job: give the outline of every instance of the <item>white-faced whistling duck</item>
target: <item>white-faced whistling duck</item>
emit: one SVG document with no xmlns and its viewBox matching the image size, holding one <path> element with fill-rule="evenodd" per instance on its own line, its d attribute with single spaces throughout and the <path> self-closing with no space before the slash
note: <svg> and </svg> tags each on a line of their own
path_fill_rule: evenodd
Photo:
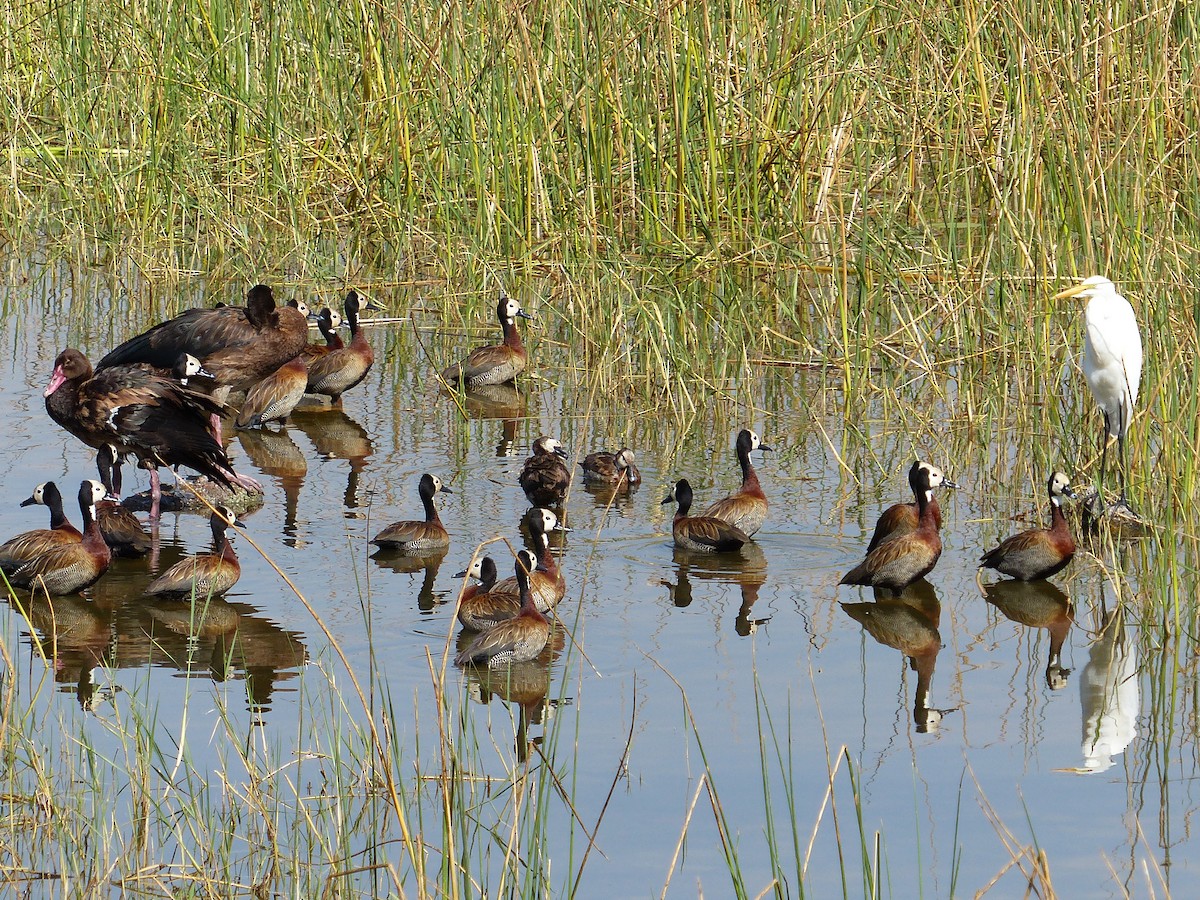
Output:
<svg viewBox="0 0 1200 900">
<path fill-rule="evenodd" d="M 0 545 L 0 569 L 7 573 L 36 558 L 51 549 L 63 544 L 81 543 L 84 535 L 71 524 L 65 515 L 61 494 L 53 480 L 37 485 L 30 497 L 20 503 L 22 507 L 38 504 L 48 506 L 50 513 L 50 528 L 31 530 L 17 535 Z"/>
<path fill-rule="evenodd" d="M 917 461 L 909 473 L 909 481 L 914 497 L 914 502 L 896 504 L 888 508 L 878 519 L 870 542 L 867 548 L 867 554 L 887 541 L 911 532 L 917 528 L 919 515 L 918 497 L 919 491 L 914 482 L 914 474 L 917 468 L 925 469 L 927 483 L 931 486 L 927 498 L 936 528 L 940 531 L 942 520 L 940 506 L 932 490 L 942 486 L 957 488 L 957 484 L 945 478 L 941 470 L 929 463 Z"/>
<path fill-rule="evenodd" d="M 386 526 L 370 542 L 382 548 L 410 553 L 424 553 L 443 550 L 449 546 L 450 537 L 442 523 L 433 499 L 438 492 L 454 493 L 436 476 L 427 473 L 422 475 L 419 484 L 419 493 L 425 512 L 425 519 L 399 521 Z"/>
<path fill-rule="evenodd" d="M 589 483 L 634 486 L 641 484 L 642 477 L 635 463 L 635 456 L 632 450 L 626 447 L 616 453 L 604 452 L 597 452 L 587 455 L 581 463 L 584 481 Z"/>
<path fill-rule="evenodd" d="M 735 444 L 735 453 L 743 475 L 741 488 L 736 492 L 711 504 L 701 515 L 716 518 L 736 526 L 748 535 L 753 535 L 760 529 L 767 515 L 768 503 L 750 459 L 750 453 L 756 450 L 768 451 L 772 449 L 761 442 L 756 432 L 745 428 L 739 432 Z"/>
<path fill-rule="evenodd" d="M 265 378 L 255 384 L 248 392 L 236 420 L 236 427 L 240 429 L 260 427 L 272 422 L 284 422 L 303 397 L 308 383 L 308 369 L 304 356 L 300 355 L 281 366 Z"/>
<path fill-rule="evenodd" d="M 100 532 L 93 507 L 105 496 L 105 489 L 99 481 L 83 481 L 78 496 L 84 527 L 81 537 L 60 530 L 42 531 L 42 535 L 66 535 L 39 539 L 30 537 L 35 531 L 19 536 L 0 547 L 0 567 L 13 585 L 35 591 L 45 590 L 50 596 L 75 593 L 94 583 L 108 570 L 111 553 Z M 18 543 L 25 542 L 24 550 Z M 19 559 L 25 553 L 27 558 Z"/>
<path fill-rule="evenodd" d="M 556 438 L 541 436 L 534 442 L 531 456 L 526 459 L 518 479 L 520 485 L 530 503 L 535 506 L 559 506 L 566 495 L 571 479 L 570 472 L 563 462 L 568 453 Z"/>
<path fill-rule="evenodd" d="M 914 531 L 885 542 L 866 555 L 862 563 L 841 579 L 840 584 L 862 585 L 891 590 L 899 595 L 906 587 L 932 570 L 941 555 L 942 545 L 940 535 L 934 521 L 930 501 L 929 470 L 921 467 L 919 463 L 915 463 L 910 472 L 910 480 L 918 499 L 919 510 L 917 527 Z"/>
<path fill-rule="evenodd" d="M 46 408 L 51 418 L 88 445 L 99 449 L 110 446 L 118 456 L 132 452 L 151 473 L 152 518 L 158 518 L 160 496 L 158 465 L 185 465 L 229 487 L 250 481 L 234 473 L 231 464 L 209 427 L 209 417 L 225 409 L 207 396 L 141 366 L 129 365 L 115 366 L 94 372 L 85 355 L 72 347 L 58 354 L 49 384 L 44 391 Z"/>
<path fill-rule="evenodd" d="M 362 308 L 381 309 L 371 301 L 364 305 L 356 291 L 350 290 L 344 301 L 346 319 L 352 338 L 349 344 L 310 359 L 308 366 L 308 392 L 329 396 L 333 403 L 338 402 L 342 394 L 359 384 L 366 376 L 373 364 L 374 354 L 359 324 L 359 313 Z"/>
<path fill-rule="evenodd" d="M 116 467 L 116 451 L 110 444 L 99 449 L 97 463 L 106 492 L 105 498 L 95 505 L 96 515 L 100 530 L 113 555 L 118 557 L 135 558 L 148 554 L 152 548 L 152 540 L 143 529 L 141 521 L 128 509 L 121 504 L 114 493 L 112 471 L 120 471 Z"/>
<path fill-rule="evenodd" d="M 530 510 L 525 519 L 534 547 L 536 566 L 529 574 L 530 589 L 539 611 L 546 612 L 555 607 L 563 598 L 566 587 L 565 576 L 551 550 L 547 535 L 553 531 L 569 531 L 551 510 L 539 507 Z M 510 577 L 496 583 L 490 592 L 495 595 L 508 594 L 516 601 L 520 597 L 516 578 Z"/>
<path fill-rule="evenodd" d="M 510 382 L 525 369 L 527 362 L 527 353 L 515 324 L 515 317 L 531 319 L 530 315 L 522 310 L 515 299 L 502 295 L 497 304 L 497 316 L 503 329 L 503 340 L 501 344 L 484 346 L 473 351 L 460 362 L 445 369 L 441 377 L 450 384 L 461 383 L 467 388 Z"/>
<path fill-rule="evenodd" d="M 738 527 L 718 518 L 710 516 L 688 516 L 693 499 L 693 492 L 689 482 L 681 478 L 662 503 L 677 502 L 678 508 L 672 524 L 672 532 L 675 545 L 686 550 L 716 552 L 736 551 L 749 541 L 749 536 Z"/>
<path fill-rule="evenodd" d="M 549 621 L 537 609 L 529 589 L 528 573 L 535 565 L 534 555 L 528 549 L 518 552 L 514 570 L 519 587 L 520 609 L 515 617 L 499 623 L 476 637 L 469 646 L 456 656 L 455 665 L 485 665 L 491 668 L 532 660 L 538 657 L 546 647 L 550 631 Z"/>
<path fill-rule="evenodd" d="M 1059 572 L 1071 561 L 1076 547 L 1061 507 L 1061 496 L 1075 497 L 1068 477 L 1060 472 L 1054 472 L 1048 480 L 1047 487 L 1051 508 L 1051 524 L 1049 528 L 1030 529 L 1008 538 L 981 558 L 980 567 L 993 569 L 1023 582 L 1047 578 Z"/>
<path fill-rule="evenodd" d="M 240 578 L 240 564 L 229 540 L 227 530 L 230 525 L 245 526 L 236 517 L 232 510 L 223 505 L 217 507 L 210 517 L 210 523 L 215 553 L 185 557 L 156 578 L 146 589 L 146 594 L 153 596 L 192 596 L 204 598 L 223 594 L 232 588 Z"/>
<path fill-rule="evenodd" d="M 454 577 L 459 578 L 476 578 L 476 583 L 465 585 L 461 592 L 461 599 L 465 601 L 476 595 L 488 592 L 495 585 L 498 575 L 494 560 L 490 556 L 476 557 L 469 569 L 458 572 Z"/>
<path fill-rule="evenodd" d="M 344 343 L 338 332 L 342 322 L 342 316 L 336 311 L 326 307 L 321 309 L 316 319 L 318 327 L 325 340 L 325 344 L 315 343 L 307 344 L 302 354 L 309 363 L 314 359 L 325 355 L 334 350 L 343 349 Z"/>
</svg>

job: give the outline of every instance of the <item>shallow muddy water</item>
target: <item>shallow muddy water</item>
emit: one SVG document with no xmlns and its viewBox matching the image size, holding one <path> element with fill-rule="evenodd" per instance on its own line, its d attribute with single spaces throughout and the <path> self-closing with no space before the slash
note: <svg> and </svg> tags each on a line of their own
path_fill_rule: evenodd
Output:
<svg viewBox="0 0 1200 900">
<path fill-rule="evenodd" d="M 533 377 L 459 407 L 437 389 L 432 372 L 496 333 L 491 324 L 470 335 L 425 334 L 426 358 L 407 322 L 368 328 L 378 363 L 338 411 L 303 413 L 281 432 L 240 436 L 230 446 L 235 465 L 266 485 L 265 506 L 246 517 L 246 531 L 296 584 L 357 668 L 380 674 L 399 709 L 417 708 L 401 747 L 434 744 L 429 656 L 436 662 L 458 633 L 451 620 L 459 579 L 478 543 L 500 536 L 519 546 L 518 520 L 528 507 L 515 479 L 535 437 L 556 434 L 574 454 L 631 445 L 646 481 L 638 491 L 613 497 L 575 485 L 565 507 L 571 531 L 558 540 L 568 584 L 557 645 L 511 677 L 450 672 L 448 685 L 470 699 L 471 731 L 501 781 L 516 757 L 543 752 L 571 786 L 575 810 L 551 803 L 549 841 L 539 851 L 564 880 L 587 842 L 571 822 L 600 823 L 579 896 L 655 895 L 724 897 L 732 893 L 722 836 L 706 794 L 691 811 L 706 763 L 747 893 L 755 897 L 775 878 L 766 845 L 775 842 L 788 895 L 797 896 L 798 858 L 812 897 L 867 893 L 859 858 L 876 859 L 893 896 L 975 895 L 997 878 L 1004 897 L 1025 890 L 1011 858 L 1037 845 L 1062 896 L 1116 896 L 1166 877 L 1191 881 L 1195 762 L 1167 740 L 1172 714 L 1154 700 L 1161 673 L 1141 653 L 1137 622 L 1104 617 L 1116 607 L 1103 553 L 1084 553 L 1050 585 L 1000 585 L 984 599 L 975 583 L 975 562 L 997 539 L 1045 518 L 1044 474 L 1017 469 L 1014 448 L 1030 435 L 908 434 L 873 405 L 847 413 L 836 379 L 802 368 L 764 367 L 685 422 L 626 400 L 598 396 L 592 409 L 569 389 L 564 349 L 545 331 L 532 336 Z M 202 757 L 222 719 L 206 696 L 223 696 L 233 731 L 259 729 L 280 746 L 302 746 L 314 721 L 300 711 L 341 677 L 325 636 L 279 574 L 239 536 L 243 578 L 197 630 L 190 613 L 142 598 L 152 573 L 146 561 L 122 561 L 82 599 L 10 604 L 5 622 L 31 705 L 53 705 L 103 747 L 106 721 L 135 701 L 157 710 L 158 726 Z M 44 526 L 44 509 L 16 505 L 43 479 L 70 486 L 95 473 L 92 453 L 48 420 L 40 397 L 57 350 L 74 343 L 94 359 L 145 321 L 82 324 L 81 304 L 107 309 L 102 284 L 42 271 L 18 298 L 25 313 L 5 334 L 0 372 L 9 410 L 0 459 L 8 474 L 0 506 L 2 535 Z M 915 446 L 962 486 L 942 493 L 944 555 L 926 583 L 873 607 L 870 591 L 836 584 L 859 561 L 878 512 L 909 495 L 905 476 Z M 739 483 L 732 441 L 748 425 L 775 450 L 754 461 L 772 508 L 765 526 L 743 553 L 708 558 L 672 548 L 669 506 L 659 504 L 676 477 L 689 477 L 702 507 Z M 417 480 L 428 470 L 454 490 L 438 500 L 453 545 L 442 560 L 419 563 L 374 551 L 367 540 L 388 521 L 419 516 Z M 209 544 L 208 524 L 200 515 L 166 513 L 159 567 Z M 1145 564 L 1141 545 L 1120 547 L 1132 572 Z M 377 295 L 396 315 L 408 313 L 409 297 Z M 393 834 L 383 827 L 348 843 L 357 848 Z M 512 566 L 504 544 L 492 544 L 503 577 Z M 1061 668 L 1048 671 L 1052 645 L 1061 644 Z M 924 386 L 919 376 L 901 389 L 916 397 Z"/>
</svg>

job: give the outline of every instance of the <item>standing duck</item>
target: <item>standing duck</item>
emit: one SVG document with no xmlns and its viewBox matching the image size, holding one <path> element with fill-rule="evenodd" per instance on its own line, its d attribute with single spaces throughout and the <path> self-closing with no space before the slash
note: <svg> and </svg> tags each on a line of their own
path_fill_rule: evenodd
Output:
<svg viewBox="0 0 1200 900">
<path fill-rule="evenodd" d="M 85 528 L 81 534 L 73 529 L 55 529 L 45 532 L 27 532 L 0 546 L 0 567 L 12 585 L 33 590 L 42 590 L 51 595 L 62 595 L 75 593 L 95 583 L 109 568 L 111 553 L 101 534 L 96 520 L 94 507 L 105 495 L 105 489 L 99 481 L 89 480 L 81 483 L 78 499 Z M 45 536 L 40 538 L 32 537 L 38 534 Z"/>
<path fill-rule="evenodd" d="M 1068 477 L 1060 472 L 1054 472 L 1048 480 L 1047 487 L 1051 509 L 1051 524 L 1049 528 L 1030 529 L 1008 538 L 981 558 L 980 568 L 990 568 L 1022 581 L 1045 579 L 1059 572 L 1071 561 L 1076 547 L 1061 507 L 1061 496 L 1075 497 Z"/>
<path fill-rule="evenodd" d="M 436 476 L 427 473 L 420 476 L 419 493 L 425 512 L 425 520 L 406 520 L 393 523 L 381 530 L 370 542 L 382 548 L 416 554 L 443 551 L 449 546 L 450 537 L 441 521 L 433 499 L 438 492 L 454 493 Z"/>
<path fill-rule="evenodd" d="M 366 376 L 374 362 L 374 354 L 359 325 L 359 312 L 364 307 L 356 291 L 350 290 L 344 301 L 346 319 L 352 338 L 350 344 L 339 348 L 330 348 L 327 353 L 311 358 L 309 362 L 307 392 L 329 396 L 332 403 L 337 403 L 343 393 L 360 383 Z M 364 308 L 380 308 L 369 302 Z"/>
<path fill-rule="evenodd" d="M 541 507 L 561 504 L 569 487 L 571 479 L 570 472 L 562 461 L 568 455 L 559 440 L 546 436 L 538 438 L 533 445 L 533 453 L 524 463 L 518 481 L 530 503 Z"/>
<path fill-rule="evenodd" d="M 247 394 L 235 423 L 238 429 L 257 428 L 273 422 L 284 422 L 303 397 L 308 383 L 308 368 L 304 355 L 298 355 L 253 386 Z"/>
<path fill-rule="evenodd" d="M 133 453 L 150 472 L 152 497 L 151 518 L 158 519 L 161 489 L 158 465 L 186 465 L 229 487 L 248 481 L 234 473 L 230 462 L 209 428 L 208 416 L 218 415 L 224 408 L 208 397 L 141 366 L 114 366 L 94 372 L 86 357 L 78 350 L 70 347 L 59 354 L 49 383 L 44 392 L 46 408 L 51 418 L 89 446 L 99 449 L 109 446 L 116 454 Z"/>
<path fill-rule="evenodd" d="M 909 584 L 926 575 L 933 569 L 941 555 L 942 542 L 934 520 L 931 502 L 930 470 L 915 464 L 909 475 L 919 504 L 918 524 L 915 530 L 883 543 L 868 553 L 862 563 L 844 576 L 839 583 L 886 588 L 899 595 Z"/>
<path fill-rule="evenodd" d="M 703 512 L 704 516 L 716 518 L 736 526 L 748 535 L 753 535 L 760 529 L 766 517 L 768 506 L 767 500 L 762 490 L 756 473 L 750 461 L 750 453 L 756 450 L 768 451 L 772 449 L 761 442 L 756 432 L 744 428 L 739 433 L 735 443 L 735 451 L 743 476 L 741 488 L 736 492 L 712 504 Z"/>
<path fill-rule="evenodd" d="M 533 554 L 523 549 L 518 555 L 514 569 L 519 588 L 520 610 L 516 616 L 480 634 L 455 657 L 455 664 L 460 667 L 480 664 L 493 668 L 534 659 L 544 650 L 549 638 L 550 626 L 545 616 L 537 610 L 530 592 L 528 574 L 534 564 Z"/>
<path fill-rule="evenodd" d="M 685 550 L 715 552 L 736 551 L 750 540 L 749 536 L 737 526 L 718 518 L 706 515 L 693 517 L 688 515 L 693 501 L 693 491 L 687 479 L 680 479 L 662 503 L 677 502 L 678 508 L 671 527 L 675 546 Z"/>
<path fill-rule="evenodd" d="M 642 477 L 636 465 L 634 452 L 626 446 L 616 453 L 604 452 L 597 452 L 587 455 L 581 463 L 585 483 L 606 484 L 618 486 L 635 486 L 641 483 Z"/>
<path fill-rule="evenodd" d="M 515 324 L 515 317 L 531 319 L 530 315 L 522 310 L 515 299 L 502 295 L 497 305 L 497 315 L 503 330 L 503 340 L 501 344 L 484 346 L 473 351 L 460 362 L 445 369 L 441 377 L 450 384 L 460 384 L 469 389 L 481 386 L 498 384 L 512 381 L 525 369 L 527 362 L 527 353 Z"/>
<path fill-rule="evenodd" d="M 230 525 L 245 527 L 236 517 L 232 510 L 223 505 L 216 507 L 209 519 L 213 538 L 214 553 L 185 557 L 155 579 L 146 589 L 146 594 L 154 596 L 191 596 L 203 598 L 224 594 L 232 588 L 240 578 L 240 565 L 226 531 Z"/>
<path fill-rule="evenodd" d="M 919 506 L 917 500 L 920 491 L 916 486 L 916 473 L 922 469 L 927 473 L 921 483 L 929 482 L 930 488 L 927 497 L 936 528 L 940 531 L 942 520 L 940 506 L 932 490 L 940 486 L 958 488 L 957 484 L 945 478 L 941 470 L 929 463 L 918 461 L 910 468 L 909 477 L 910 488 L 913 490 L 914 502 L 908 504 L 900 503 L 889 507 L 878 519 L 870 542 L 867 549 L 868 554 L 883 543 L 915 530 L 918 524 Z"/>
</svg>

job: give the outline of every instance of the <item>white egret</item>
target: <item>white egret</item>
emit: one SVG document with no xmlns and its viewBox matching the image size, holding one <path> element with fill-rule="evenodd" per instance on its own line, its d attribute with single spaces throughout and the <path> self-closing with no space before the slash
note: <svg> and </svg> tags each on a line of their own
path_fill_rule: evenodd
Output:
<svg viewBox="0 0 1200 900">
<path fill-rule="evenodd" d="M 1112 437 L 1118 440 L 1121 491 L 1120 505 L 1127 508 L 1126 491 L 1125 437 L 1136 401 L 1143 362 L 1143 351 L 1136 318 L 1132 307 L 1107 277 L 1090 276 L 1080 283 L 1055 294 L 1054 300 L 1075 297 L 1088 301 L 1085 313 L 1086 330 L 1083 369 L 1089 388 L 1103 411 L 1105 426 L 1103 440 L 1100 483 L 1103 488 L 1107 448 Z"/>
</svg>

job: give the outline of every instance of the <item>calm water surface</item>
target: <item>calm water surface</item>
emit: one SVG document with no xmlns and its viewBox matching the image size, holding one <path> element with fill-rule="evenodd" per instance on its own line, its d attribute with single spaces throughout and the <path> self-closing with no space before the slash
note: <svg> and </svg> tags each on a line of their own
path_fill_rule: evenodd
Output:
<svg viewBox="0 0 1200 900">
<path fill-rule="evenodd" d="M 637 896 L 653 894 L 726 896 L 731 884 L 710 804 L 701 797 L 673 875 L 672 860 L 706 757 L 751 896 L 769 885 L 761 735 L 776 734 L 766 753 L 776 840 L 790 853 L 793 827 L 815 897 L 844 892 L 834 828 L 858 872 L 852 776 L 860 789 L 867 856 L 880 854 L 895 896 L 973 894 L 998 877 L 1004 897 L 1024 892 L 1011 855 L 1035 844 L 1047 854 L 1055 887 L 1066 896 L 1117 896 L 1119 883 L 1138 893 L 1168 858 L 1175 883 L 1191 874 L 1194 765 L 1145 737 L 1153 690 L 1133 620 L 1098 630 L 1115 597 L 1096 558 L 1084 552 L 1053 587 L 1001 587 L 986 603 L 973 581 L 979 553 L 1044 511 L 1044 474 L 1013 470 L 1013 448 L 1028 435 L 910 435 L 875 409 L 856 410 L 848 424 L 836 385 L 805 369 L 765 368 L 683 423 L 656 411 L 600 397 L 589 421 L 583 401 L 568 390 L 561 345 L 533 339 L 537 378 L 525 378 L 519 396 L 498 395 L 470 403 L 466 420 L 430 379 L 447 359 L 426 360 L 406 324 L 369 329 L 378 361 L 367 381 L 345 397 L 344 410 L 304 414 L 281 433 L 242 436 L 230 448 L 236 465 L 267 485 L 266 506 L 246 518 L 248 532 L 299 586 L 360 671 L 379 670 L 399 703 L 413 702 L 433 722 L 427 652 L 439 659 L 448 638 L 458 579 L 477 543 L 500 535 L 518 543 L 517 522 L 527 506 L 515 479 L 533 439 L 556 434 L 574 452 L 633 445 L 646 480 L 639 492 L 614 499 L 576 487 L 566 506 L 572 531 L 561 543 L 569 589 L 559 611 L 583 654 L 556 651 L 550 668 L 529 667 L 514 685 L 454 673 L 450 681 L 470 696 L 478 739 L 496 744 L 494 775 L 503 779 L 515 742 L 538 741 L 554 717 L 565 738 L 545 751 L 567 756 L 578 815 L 591 827 L 617 779 L 580 895 Z M 76 710 L 77 726 L 103 746 L 104 719 L 130 700 L 110 690 L 123 685 L 157 710 L 165 734 L 180 735 L 182 700 L 192 697 L 191 753 L 203 754 L 217 725 L 216 706 L 196 699 L 222 695 L 239 727 L 263 729 L 283 746 L 296 743 L 301 698 L 315 666 L 338 668 L 309 614 L 266 561 L 239 539 L 243 578 L 192 641 L 177 609 L 149 605 L 139 594 L 152 575 L 146 562 L 121 562 L 83 599 L 65 600 L 56 611 L 59 646 L 49 646 L 55 623 L 37 604 L 6 624 L 19 641 L 19 665 L 34 685 L 49 671 L 58 690 L 35 700 Z M 49 422 L 40 397 L 56 352 L 71 342 L 94 359 L 145 322 L 80 324 L 85 313 L 110 304 L 103 285 L 41 272 L 22 297 L 26 314 L 4 333 L 2 380 L 10 408 L 0 458 L 8 474 L 0 507 L 3 535 L 43 525 L 44 510 L 17 507 L 46 478 L 71 486 L 95 473 L 92 453 Z M 945 552 L 930 581 L 899 600 L 864 608 L 870 592 L 835 585 L 859 559 L 878 511 L 909 496 L 904 474 L 916 446 L 964 486 L 943 495 Z M 767 524 L 742 557 L 705 558 L 673 550 L 663 496 L 676 477 L 690 477 L 702 506 L 739 482 L 732 441 L 741 426 L 754 426 L 777 451 L 756 464 L 772 507 Z M 367 539 L 388 521 L 418 516 L 417 480 L 434 471 L 456 492 L 439 500 L 454 543 L 444 560 L 426 565 L 373 555 Z M 208 523 L 200 515 L 163 515 L 161 567 L 208 544 Z M 428 336 L 427 347 L 450 358 L 482 340 L 481 334 Z M 847 428 L 867 431 L 869 452 L 842 453 Z M 1051 644 L 1061 641 L 1063 674 L 1046 681 Z M 564 843 L 541 851 L 565 859 L 570 811 L 559 805 Z M 824 800 L 833 768 L 838 821 Z M 397 314 L 407 313 L 410 298 L 383 296 Z M 503 575 L 511 566 L 501 544 L 494 547 Z M 400 742 L 416 746 L 415 717 Z M 1131 547 L 1125 564 L 1137 571 L 1140 549 Z M 620 761 L 631 728 L 629 763 Z"/>
</svg>

